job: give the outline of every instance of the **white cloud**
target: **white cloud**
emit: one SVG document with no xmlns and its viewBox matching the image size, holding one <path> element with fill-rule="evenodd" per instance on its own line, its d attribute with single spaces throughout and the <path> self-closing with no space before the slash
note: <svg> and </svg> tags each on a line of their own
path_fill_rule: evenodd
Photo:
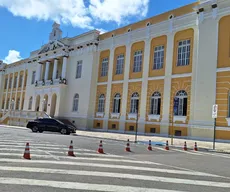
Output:
<svg viewBox="0 0 230 192">
<path fill-rule="evenodd" d="M 19 52 L 15 50 L 9 50 L 8 55 L 8 57 L 7 55 L 3 61 L 5 63 L 10 64 L 17 61 L 21 60 L 23 58 L 20 56 L 20 52 Z"/>
<path fill-rule="evenodd" d="M 82 28 L 90 28 L 91 19 L 88 15 L 87 17 L 88 11 L 88 10 L 85 6 L 83 0 L 0 0 L 0 8 L 1 6 L 6 8 L 16 16 L 21 16 L 26 18 L 29 19 L 35 18 L 41 20 L 49 20 L 47 19 L 53 20 L 57 22 L 61 22 L 66 24 L 70 23 L 74 26 L 78 26 Z"/>
<path fill-rule="evenodd" d="M 88 7 L 86 7 L 85 0 L 0 0 L 0 7 L 4 7 L 9 10 L 12 14 L 16 16 L 21 16 L 30 19 L 34 18 L 40 20 L 51 20 L 55 21 L 59 23 L 70 24 L 82 28 L 93 29 L 95 24 L 100 24 L 100 22 L 106 22 L 113 21 L 120 25 L 123 21 L 124 23 L 128 16 L 146 16 L 148 10 L 148 6 L 149 0 L 89 0 Z M 93 21 L 94 18 L 97 21 Z"/>
<path fill-rule="evenodd" d="M 149 0 L 103 0 L 105 1 L 97 0 L 90 0 L 90 4 L 89 8 L 91 15 L 95 18 L 101 20 L 99 21 L 104 21 L 108 22 L 110 21 L 114 21 L 119 24 L 120 24 L 125 21 L 124 20 L 124 19 L 130 16 L 146 16 L 148 9 Z"/>
</svg>

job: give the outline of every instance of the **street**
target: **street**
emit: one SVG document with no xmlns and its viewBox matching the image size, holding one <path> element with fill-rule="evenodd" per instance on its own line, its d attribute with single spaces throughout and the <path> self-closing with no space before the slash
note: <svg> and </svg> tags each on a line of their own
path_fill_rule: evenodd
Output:
<svg viewBox="0 0 230 192">
<path fill-rule="evenodd" d="M 183 145 L 180 149 L 171 147 L 168 151 L 162 146 L 154 146 L 152 151 L 147 150 L 148 145 L 130 143 L 131 152 L 125 152 L 126 142 L 122 142 L 105 139 L 102 143 L 105 154 L 96 153 L 100 142 L 98 138 L 74 135 L 62 135 L 58 133 L 33 133 L 29 130 L 12 128 L 0 128 L 0 192 L 43 192 L 82 191 L 80 192 L 92 191 L 151 192 L 172 192 L 176 191 L 209 192 L 223 192 L 230 191 L 230 171 L 229 167 L 230 155 L 219 153 L 201 151 L 183 150 Z M 23 159 L 24 150 L 27 142 L 29 142 L 31 160 Z M 73 146 L 75 157 L 67 156 L 71 139 L 73 142 Z"/>
</svg>

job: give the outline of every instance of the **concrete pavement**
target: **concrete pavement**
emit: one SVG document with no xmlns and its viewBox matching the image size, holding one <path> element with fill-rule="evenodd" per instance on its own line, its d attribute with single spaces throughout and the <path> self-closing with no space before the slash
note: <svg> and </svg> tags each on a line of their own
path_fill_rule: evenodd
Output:
<svg viewBox="0 0 230 192">
<path fill-rule="evenodd" d="M 147 151 L 146 146 L 138 144 L 131 143 L 131 148 L 132 152 L 128 153 L 124 151 L 126 142 L 122 141 L 103 140 L 103 146 L 106 154 L 100 154 L 96 153 L 99 142 L 98 138 L 85 137 L 72 135 L 68 136 L 46 132 L 42 133 L 33 133 L 29 130 L 23 129 L 12 129 L 0 127 L 0 191 L 9 191 L 14 192 L 23 191 L 36 192 L 44 191 L 48 192 L 57 191 L 120 191 L 124 192 L 129 191 L 152 191 L 166 192 L 183 191 L 195 191 L 199 192 L 214 191 L 230 191 L 230 171 L 226 168 L 229 164 L 229 155 L 204 152 L 184 151 L 180 149 L 171 149 L 167 152 L 162 146 L 154 146 L 152 151 Z M 22 159 L 26 141 L 30 143 L 31 160 L 26 160 Z M 76 157 L 70 157 L 66 156 L 70 141 L 73 140 Z"/>
</svg>

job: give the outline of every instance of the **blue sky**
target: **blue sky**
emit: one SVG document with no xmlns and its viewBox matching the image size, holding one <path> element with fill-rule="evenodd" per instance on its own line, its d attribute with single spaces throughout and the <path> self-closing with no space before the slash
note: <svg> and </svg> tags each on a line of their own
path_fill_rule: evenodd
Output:
<svg viewBox="0 0 230 192">
<path fill-rule="evenodd" d="M 195 2 L 195 0 L 29 0 L 0 0 L 0 24 L 1 28 L 0 37 L 0 59 L 4 60 L 9 63 L 20 59 L 29 57 L 30 52 L 41 47 L 42 43 L 46 43 L 54 21 L 61 23 L 61 28 L 64 36 L 72 37 L 95 28 L 109 31 L 126 25 L 167 11 L 173 9 Z"/>
</svg>

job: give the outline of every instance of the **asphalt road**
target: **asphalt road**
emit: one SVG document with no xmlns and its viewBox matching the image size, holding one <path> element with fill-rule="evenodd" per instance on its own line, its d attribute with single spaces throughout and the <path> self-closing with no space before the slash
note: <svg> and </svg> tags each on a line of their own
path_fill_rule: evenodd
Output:
<svg viewBox="0 0 230 192">
<path fill-rule="evenodd" d="M 172 192 L 177 191 L 206 192 L 222 192 L 230 191 L 230 169 L 229 167 L 230 155 L 200 151 L 196 152 L 192 151 L 184 151 L 181 149 L 170 148 L 169 152 L 162 147 L 153 146 L 153 151 L 147 151 L 147 145 L 130 143 L 131 152 L 125 152 L 126 142 L 121 142 L 103 139 L 103 147 L 105 154 L 98 154 L 97 151 L 100 140 L 97 138 L 85 137 L 74 135 L 61 135 L 57 133 L 33 133 L 29 130 L 6 128 L 0 128 L 0 192 L 35 192 L 92 191 L 151 192 Z M 31 160 L 27 160 L 22 158 L 25 148 L 26 141 L 30 143 L 30 150 Z M 73 142 L 74 152 L 77 157 L 71 157 L 67 156 L 69 146 L 71 139 Z"/>
</svg>

